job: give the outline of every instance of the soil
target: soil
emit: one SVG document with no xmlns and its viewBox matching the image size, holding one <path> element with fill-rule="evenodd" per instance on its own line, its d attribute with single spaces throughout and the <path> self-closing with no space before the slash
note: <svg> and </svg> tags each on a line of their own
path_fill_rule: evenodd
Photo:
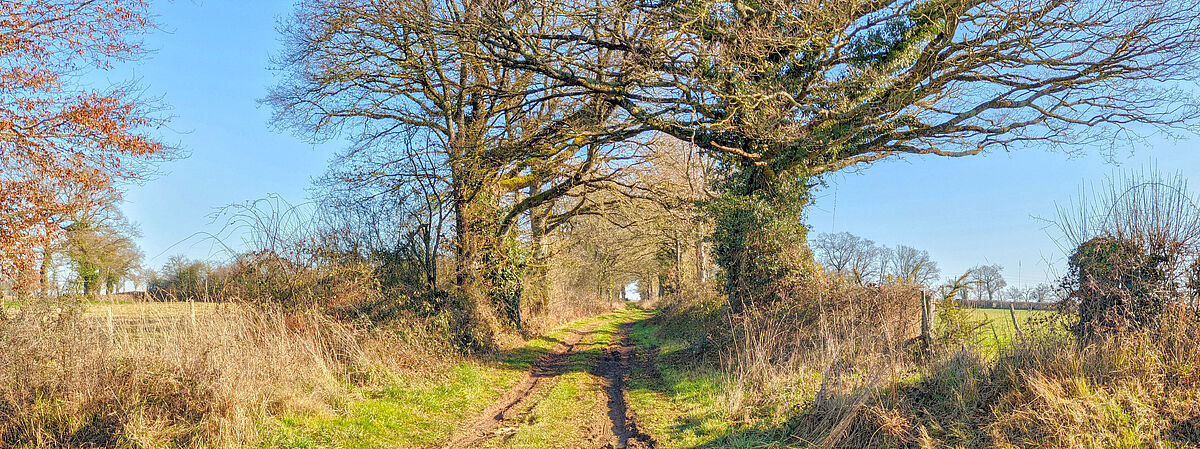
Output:
<svg viewBox="0 0 1200 449">
<path fill-rule="evenodd" d="M 468 449 L 481 447 L 497 437 L 503 441 L 516 433 L 523 421 L 521 417 L 529 412 L 562 375 L 570 369 L 571 359 L 583 337 L 590 332 L 590 328 L 586 330 L 576 330 L 537 361 L 519 382 L 480 414 L 469 420 L 453 435 L 443 449 Z M 623 325 L 618 341 L 608 348 L 604 357 L 589 371 L 599 378 L 600 391 L 607 399 L 607 415 L 597 412 L 578 425 L 580 434 L 589 436 L 588 440 L 595 442 L 597 448 L 620 449 L 642 449 L 655 447 L 653 440 L 641 432 L 627 411 L 625 399 L 625 380 L 634 350 L 627 337 L 630 325 Z"/>
<path fill-rule="evenodd" d="M 612 440 L 609 447 L 615 449 L 622 449 L 629 448 L 634 449 L 655 448 L 654 441 L 639 430 L 635 421 L 630 417 L 626 407 L 624 378 L 629 371 L 631 360 L 635 350 L 628 337 L 630 324 L 621 325 L 620 337 L 617 344 L 609 348 L 607 355 L 597 370 L 604 378 L 602 384 L 608 397 L 608 416 L 611 424 Z"/>
</svg>

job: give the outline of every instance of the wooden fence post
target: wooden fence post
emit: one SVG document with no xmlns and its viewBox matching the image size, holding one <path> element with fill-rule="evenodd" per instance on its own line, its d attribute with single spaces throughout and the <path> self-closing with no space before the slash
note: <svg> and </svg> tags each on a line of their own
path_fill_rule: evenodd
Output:
<svg viewBox="0 0 1200 449">
<path fill-rule="evenodd" d="M 1019 323 L 1015 315 L 1015 308 L 1012 302 L 1009 303 L 1010 312 L 1010 316 L 1018 339 L 1022 342 L 1025 340 L 1023 332 Z"/>
<path fill-rule="evenodd" d="M 927 349 L 932 347 L 934 343 L 933 325 L 934 323 L 935 303 L 933 300 L 933 296 L 928 290 L 921 290 L 922 327 L 921 334 L 922 341 Z"/>
</svg>

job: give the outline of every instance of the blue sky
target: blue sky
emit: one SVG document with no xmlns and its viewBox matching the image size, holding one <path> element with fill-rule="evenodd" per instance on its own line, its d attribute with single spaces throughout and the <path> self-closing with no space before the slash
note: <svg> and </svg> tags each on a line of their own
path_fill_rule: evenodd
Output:
<svg viewBox="0 0 1200 449">
<path fill-rule="evenodd" d="M 1065 256 L 1054 241 L 1055 233 L 1043 219 L 1055 219 L 1058 205 L 1066 206 L 1085 189 L 1104 187 L 1106 177 L 1131 170 L 1139 171 L 1153 167 L 1164 172 L 1182 171 L 1189 180 L 1200 180 L 1200 155 L 1194 150 L 1196 139 L 1125 148 L 1109 159 L 1094 151 L 1074 157 L 1037 148 L 962 158 L 919 157 L 881 163 L 854 173 L 841 173 L 831 176 L 816 198 L 807 218 L 812 232 L 850 232 L 889 246 L 903 244 L 928 251 L 941 267 L 943 278 L 960 275 L 967 269 L 978 264 L 1000 264 L 1010 285 L 1027 286 L 1042 282 L 1054 283 L 1065 271 Z"/>
<path fill-rule="evenodd" d="M 153 9 L 163 30 L 148 37 L 145 44 L 154 53 L 111 76 L 133 76 L 150 97 L 160 97 L 170 107 L 171 127 L 161 135 L 167 143 L 178 144 L 191 156 L 161 165 L 162 174 L 127 191 L 124 209 L 131 220 L 138 222 L 144 235 L 140 243 L 149 267 L 159 268 L 171 255 L 183 254 L 196 259 L 210 256 L 210 241 L 192 234 L 220 230 L 209 218 L 215 209 L 224 205 L 253 200 L 274 192 L 296 203 L 304 200 L 311 178 L 322 173 L 335 147 L 310 145 L 288 133 L 274 131 L 269 124 L 270 108 L 257 103 L 273 84 L 274 76 L 269 69 L 269 58 L 280 48 L 276 27 L 278 19 L 287 16 L 294 7 L 290 1 L 184 0 L 172 2 L 153 2 Z"/>
<path fill-rule="evenodd" d="M 107 75 L 118 81 L 136 77 L 149 96 L 159 96 L 171 108 L 172 124 L 161 136 L 168 142 L 180 144 L 191 156 L 162 165 L 162 175 L 128 190 L 124 209 L 129 217 L 140 224 L 144 236 L 140 242 L 150 267 L 159 267 L 173 254 L 205 259 L 212 252 L 209 243 L 193 234 L 220 230 L 208 217 L 218 207 L 278 194 L 293 202 L 303 202 L 311 179 L 321 174 L 338 143 L 314 146 L 269 126 L 270 109 L 257 103 L 274 81 L 268 60 L 280 47 L 275 24 L 294 9 L 291 1 L 263 0 L 155 1 L 154 10 L 163 30 L 148 37 L 146 44 L 154 52 L 141 61 Z M 1053 217 L 1056 203 L 1067 203 L 1085 184 L 1098 182 L 1115 171 L 1156 165 L 1163 171 L 1183 170 L 1189 179 L 1200 180 L 1200 158 L 1194 140 L 1122 150 L 1115 166 L 1095 151 L 1076 157 L 1038 149 L 954 159 L 927 157 L 881 162 L 857 172 L 831 175 L 808 213 L 812 232 L 851 232 L 890 246 L 904 244 L 929 251 L 948 277 L 981 263 L 1001 263 L 1011 284 L 1030 285 L 1053 278 L 1063 271 L 1062 255 L 1035 217 Z"/>
</svg>

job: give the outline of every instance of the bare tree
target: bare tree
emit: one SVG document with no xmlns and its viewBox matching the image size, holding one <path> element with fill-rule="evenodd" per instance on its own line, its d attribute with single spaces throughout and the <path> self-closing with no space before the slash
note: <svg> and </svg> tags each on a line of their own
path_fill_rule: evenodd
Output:
<svg viewBox="0 0 1200 449">
<path fill-rule="evenodd" d="M 702 8 L 680 8 L 669 2 L 555 2 L 526 0 L 482 13 L 474 26 L 460 28 L 486 43 L 486 56 L 511 67 L 534 71 L 573 89 L 607 96 L 635 120 L 713 152 L 742 159 L 766 187 L 779 175 L 819 173 L 902 154 L 971 155 L 990 147 L 1006 147 L 1031 142 L 1054 145 L 1088 143 L 1129 134 L 1132 125 L 1144 124 L 1160 129 L 1193 124 L 1198 112 L 1194 96 L 1176 85 L 1194 79 L 1200 38 L 1199 4 L 1194 1 L 942 1 L 768 3 L 714 2 Z M 565 28 L 552 33 L 521 26 L 525 11 L 532 11 Z M 591 63 L 595 54 L 618 55 L 624 64 L 600 67 Z"/>
<path fill-rule="evenodd" d="M 468 320 L 475 324 L 491 322 L 486 316 L 496 312 L 510 324 L 520 326 L 520 279 L 510 276 L 519 263 L 505 249 L 522 217 L 538 210 L 548 215 L 535 220 L 538 228 L 571 218 L 594 207 L 585 197 L 610 181 L 629 154 L 627 148 L 612 144 L 635 134 L 612 117 L 617 106 L 596 95 L 566 95 L 542 75 L 512 69 L 479 56 L 482 52 L 479 37 L 463 32 L 461 23 L 474 23 L 490 13 L 494 4 L 472 0 L 457 1 L 305 0 L 283 28 L 288 50 L 276 60 L 285 77 L 266 99 L 275 109 L 277 122 L 317 141 L 347 135 L 354 144 L 342 157 L 356 161 L 349 171 L 355 183 L 381 177 L 380 184 L 399 186 L 428 180 L 444 186 L 453 221 L 455 284 Z M 546 24 L 535 17 L 523 14 L 514 17 L 514 31 L 526 31 Z M 589 63 L 599 67 L 608 66 L 604 55 L 591 55 Z M 562 200 L 567 207 L 549 207 Z"/>
<path fill-rule="evenodd" d="M 806 266 L 787 257 L 806 258 L 801 232 L 752 235 L 738 230 L 745 222 L 764 230 L 798 229 L 792 223 L 807 199 L 808 178 L 860 164 L 914 154 L 967 157 L 991 149 L 1049 146 L 1074 151 L 1098 145 L 1108 147 L 1149 133 L 1191 130 L 1200 118 L 1200 102 L 1184 85 L 1197 77 L 1200 36 L 1200 3 L 1196 0 L 967 1 L 827 2 L 768 2 L 716 1 L 685 7 L 675 2 L 573 2 L 522 0 L 493 7 L 473 21 L 449 21 L 439 26 L 479 40 L 478 55 L 505 67 L 538 74 L 566 95 L 599 96 L 644 130 L 665 134 L 695 144 L 722 161 L 721 199 L 733 206 L 716 215 L 714 252 L 725 270 L 726 288 L 735 306 L 778 290 L 774 284 Z M 552 27 L 527 27 L 530 13 Z M 765 238 L 777 243 L 758 245 Z"/>
<path fill-rule="evenodd" d="M 982 299 L 982 295 L 986 292 L 988 301 L 994 300 L 996 294 L 1000 292 L 1007 284 L 1001 273 L 1003 269 L 1000 265 L 992 264 L 994 265 L 981 265 L 974 267 L 969 270 L 970 278 L 976 285 L 977 299 Z"/>
<path fill-rule="evenodd" d="M 880 255 L 880 248 L 871 240 L 846 232 L 833 234 L 827 233 L 819 234 L 812 242 L 812 247 L 818 262 L 831 272 L 851 279 L 859 283 L 865 283 L 878 278 L 880 265 L 877 261 Z"/>
<path fill-rule="evenodd" d="M 1028 292 L 1028 300 L 1040 303 L 1054 300 L 1056 295 L 1055 289 L 1048 284 L 1040 283 L 1030 288 Z"/>
<path fill-rule="evenodd" d="M 1009 286 L 1000 292 L 999 296 L 1002 301 L 1011 302 L 1023 302 L 1028 301 L 1028 291 L 1017 286 Z"/>
<path fill-rule="evenodd" d="M 386 271 L 399 276 L 389 276 L 408 287 L 419 290 L 436 290 L 440 284 L 438 259 L 447 255 L 453 217 L 452 199 L 449 193 L 449 175 L 434 153 L 405 144 L 371 151 L 348 154 L 335 161 L 324 176 L 317 180 L 317 193 L 320 206 L 317 216 L 329 230 L 339 237 L 334 243 L 343 246 L 337 250 L 376 259 Z M 379 167 L 375 161 L 380 160 L 404 160 L 411 170 L 397 171 L 375 176 L 362 176 L 365 169 Z"/>
<path fill-rule="evenodd" d="M 891 253 L 891 269 L 896 278 L 901 281 L 916 284 L 928 284 L 937 280 L 941 270 L 925 250 L 919 250 L 903 245 L 898 245 Z"/>
</svg>

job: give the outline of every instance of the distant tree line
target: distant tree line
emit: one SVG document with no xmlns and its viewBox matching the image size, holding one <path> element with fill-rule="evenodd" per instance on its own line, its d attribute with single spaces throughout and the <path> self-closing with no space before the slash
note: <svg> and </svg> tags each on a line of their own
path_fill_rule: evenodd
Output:
<svg viewBox="0 0 1200 449">
<path fill-rule="evenodd" d="M 930 284 L 939 279 L 940 271 L 937 264 L 925 250 L 920 250 L 904 245 L 891 247 L 877 245 L 874 241 L 846 232 L 832 234 L 826 233 L 817 235 L 810 244 L 818 261 L 828 272 L 860 284 L 868 284 L 895 281 L 916 284 Z"/>
</svg>

